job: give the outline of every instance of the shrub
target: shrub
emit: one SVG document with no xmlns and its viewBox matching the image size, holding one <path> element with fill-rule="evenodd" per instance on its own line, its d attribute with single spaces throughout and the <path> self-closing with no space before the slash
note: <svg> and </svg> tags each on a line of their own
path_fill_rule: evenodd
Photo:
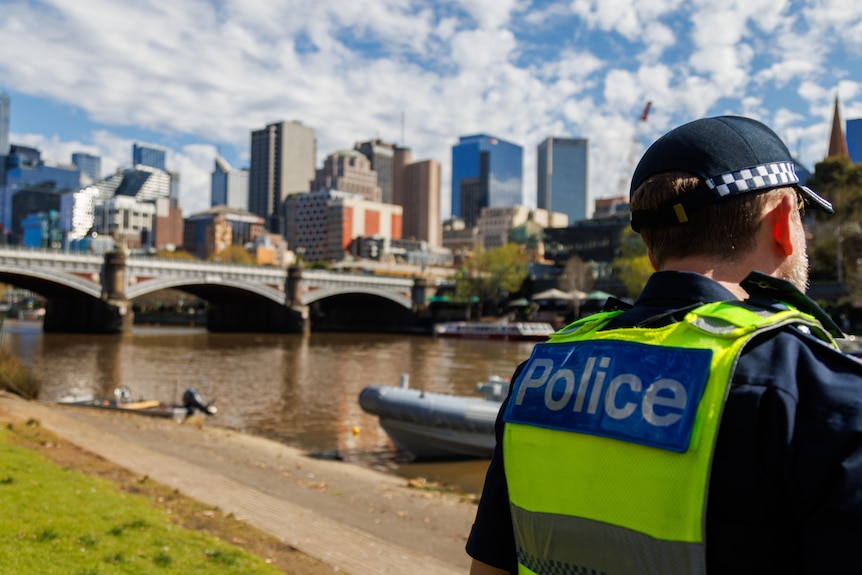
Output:
<svg viewBox="0 0 862 575">
<path fill-rule="evenodd" d="M 4 351 L 0 351 L 0 388 L 15 394 L 26 399 L 36 399 L 39 394 L 41 383 L 26 370 L 15 357 L 8 352 Z"/>
</svg>

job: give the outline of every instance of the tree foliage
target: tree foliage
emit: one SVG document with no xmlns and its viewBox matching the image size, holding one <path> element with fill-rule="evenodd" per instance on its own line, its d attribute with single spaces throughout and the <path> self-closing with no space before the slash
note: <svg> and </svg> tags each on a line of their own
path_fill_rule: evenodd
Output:
<svg viewBox="0 0 862 575">
<path fill-rule="evenodd" d="M 488 306 L 496 303 L 510 293 L 518 291 L 527 275 L 527 269 L 525 257 L 519 246 L 513 243 L 508 243 L 500 247 L 480 251 L 467 261 L 456 277 L 456 295 L 459 299 L 470 301 L 475 298 L 481 303 L 484 311 Z"/>
<path fill-rule="evenodd" d="M 155 253 L 155 257 L 162 258 L 176 259 L 187 260 L 196 260 L 200 259 L 188 252 L 183 250 L 159 250 Z"/>
<path fill-rule="evenodd" d="M 820 279 L 832 279 L 842 282 L 849 272 L 855 271 L 856 259 L 847 257 L 847 243 L 858 245 L 862 234 L 859 223 L 859 217 L 862 212 L 862 164 L 855 165 L 845 158 L 828 158 L 816 164 L 814 176 L 809 180 L 808 185 L 832 202 L 836 214 L 830 215 L 818 211 L 814 212 L 814 224 L 812 231 L 811 259 L 814 278 L 830 267 L 834 270 L 830 277 Z M 827 255 L 834 258 L 831 262 L 823 261 L 819 258 Z"/>
<path fill-rule="evenodd" d="M 626 287 L 629 297 L 636 298 L 643 288 L 647 280 L 654 271 L 648 257 L 646 247 L 639 234 L 633 231 L 630 227 L 626 226 L 621 232 L 618 257 L 613 264 L 616 275 Z"/>
<path fill-rule="evenodd" d="M 210 261 L 225 263 L 245 264 L 248 265 L 256 263 L 255 257 L 250 254 L 244 247 L 237 245 L 230 245 L 220 251 L 210 255 L 207 259 Z"/>
<path fill-rule="evenodd" d="M 593 270 L 577 255 L 572 255 L 566 262 L 564 267 L 563 278 L 560 285 L 568 292 L 579 291 L 584 293 L 591 291 L 595 283 L 595 278 L 593 274 Z"/>
</svg>

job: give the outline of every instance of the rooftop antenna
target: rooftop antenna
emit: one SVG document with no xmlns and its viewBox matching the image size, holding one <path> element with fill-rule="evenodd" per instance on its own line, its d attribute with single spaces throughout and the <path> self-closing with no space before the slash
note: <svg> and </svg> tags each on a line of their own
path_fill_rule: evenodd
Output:
<svg viewBox="0 0 862 575">
<path fill-rule="evenodd" d="M 404 146 L 406 145 L 405 138 L 405 114 L 404 110 L 402 110 L 401 115 L 401 145 Z"/>
</svg>

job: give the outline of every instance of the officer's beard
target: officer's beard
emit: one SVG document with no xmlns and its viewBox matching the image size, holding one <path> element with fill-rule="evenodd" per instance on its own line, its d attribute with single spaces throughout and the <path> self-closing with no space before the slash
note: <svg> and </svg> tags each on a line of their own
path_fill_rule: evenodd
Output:
<svg viewBox="0 0 862 575">
<path fill-rule="evenodd" d="M 800 222 L 795 228 L 794 247 L 799 246 L 800 249 L 796 249 L 778 270 L 779 277 L 792 283 L 801 293 L 807 292 L 809 275 L 808 273 L 809 267 L 804 229 Z"/>
</svg>

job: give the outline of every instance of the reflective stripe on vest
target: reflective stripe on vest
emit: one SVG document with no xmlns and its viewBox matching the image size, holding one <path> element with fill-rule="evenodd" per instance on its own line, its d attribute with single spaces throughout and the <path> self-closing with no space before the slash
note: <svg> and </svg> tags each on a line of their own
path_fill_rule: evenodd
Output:
<svg viewBox="0 0 862 575">
<path fill-rule="evenodd" d="M 504 414 L 504 460 L 521 572 L 547 575 L 584 573 L 597 575 L 696 574 L 705 572 L 704 538 L 706 494 L 711 460 L 721 412 L 739 351 L 754 334 L 789 324 L 803 324 L 831 342 L 816 319 L 795 310 L 776 312 L 751 308 L 736 301 L 699 306 L 680 322 L 659 328 L 629 328 L 599 331 L 616 313 L 596 314 L 553 335 L 549 343 L 537 345 L 515 384 Z"/>
</svg>

